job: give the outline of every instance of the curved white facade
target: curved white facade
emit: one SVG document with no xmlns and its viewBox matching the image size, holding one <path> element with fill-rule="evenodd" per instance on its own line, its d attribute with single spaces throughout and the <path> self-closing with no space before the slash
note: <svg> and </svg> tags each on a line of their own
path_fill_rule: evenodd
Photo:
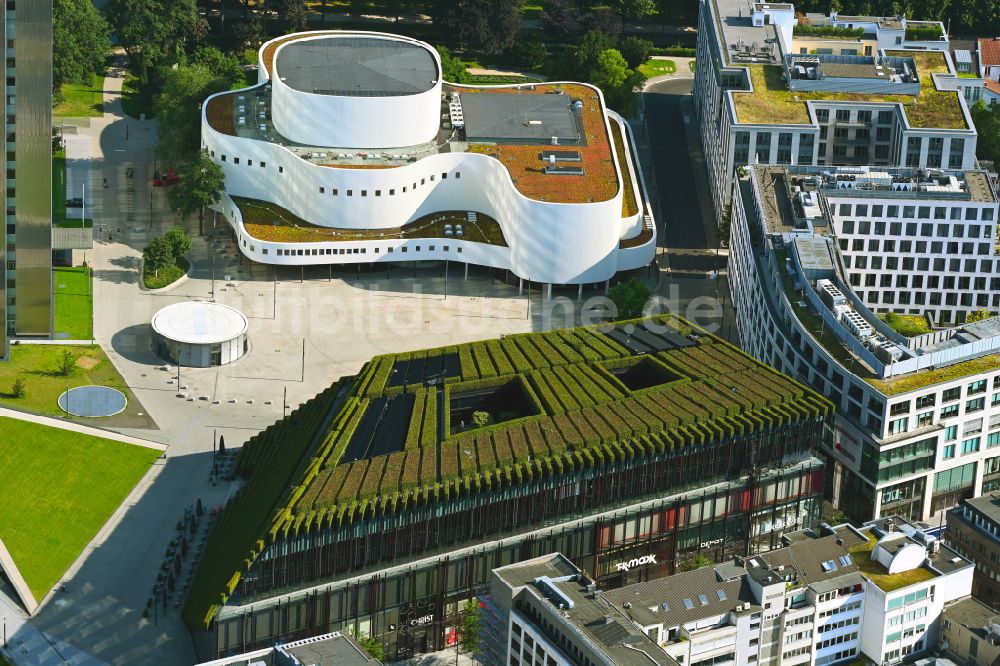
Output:
<svg viewBox="0 0 1000 666">
<path fill-rule="evenodd" d="M 167 361 L 186 367 L 208 367 L 222 365 L 232 362 L 243 356 L 248 349 L 248 323 L 246 317 L 236 309 L 219 303 L 193 301 L 172 304 L 158 311 L 151 320 L 153 352 Z"/>
<path fill-rule="evenodd" d="M 311 163 L 279 143 L 217 131 L 207 120 L 208 101 L 203 107 L 202 144 L 223 168 L 227 194 L 273 202 L 313 225 L 370 230 L 397 228 L 426 215 L 442 211 L 471 211 L 497 219 L 508 247 L 452 238 L 284 243 L 262 241 L 247 234 L 239 210 L 228 196 L 217 207 L 236 231 L 241 252 L 255 261 L 274 264 L 317 264 L 448 259 L 508 269 L 521 278 L 543 283 L 576 284 L 605 281 L 617 272 L 647 266 L 655 253 L 655 229 L 644 194 L 641 173 L 611 150 L 617 173 L 628 172 L 630 179 L 618 178 L 619 183 L 631 182 L 640 213 L 622 217 L 622 187 L 611 199 L 590 203 L 564 203 L 529 199 L 517 189 L 507 168 L 495 157 L 472 152 L 437 152 L 410 163 L 388 168 L 337 168 Z M 351 100 L 384 105 L 382 118 L 369 129 L 394 132 L 403 117 L 396 106 L 398 98 L 365 98 Z M 649 237 L 639 244 L 622 249 L 620 242 L 644 233 Z M 620 123 L 624 136 L 631 136 L 628 125 L 607 111 L 605 122 Z M 283 108 L 276 102 L 272 112 L 276 128 Z M 440 81 L 433 90 L 435 107 L 440 105 Z M 549 178 L 566 178 L 570 187 L 579 176 L 545 176 Z M 318 110 L 292 113 L 322 115 Z M 261 77 L 267 73 L 261 57 Z M 300 119 L 297 123 L 305 128 L 309 123 Z M 274 93 L 281 89 L 275 80 Z"/>
<path fill-rule="evenodd" d="M 324 33 L 282 43 L 274 53 L 272 67 L 275 74 L 271 76 L 272 114 L 275 128 L 286 138 L 301 144 L 330 147 L 380 149 L 418 145 L 434 140 L 440 123 L 441 97 L 440 62 L 437 51 L 423 43 L 403 37 L 379 35 L 378 39 L 418 46 L 434 65 L 436 80 L 422 93 L 379 96 L 361 96 L 321 94 L 296 89 L 283 82 L 281 67 L 286 50 L 297 48 L 310 41 L 357 39 L 353 32 L 342 35 Z M 263 52 L 272 42 L 288 39 L 284 36 L 261 46 Z"/>
</svg>

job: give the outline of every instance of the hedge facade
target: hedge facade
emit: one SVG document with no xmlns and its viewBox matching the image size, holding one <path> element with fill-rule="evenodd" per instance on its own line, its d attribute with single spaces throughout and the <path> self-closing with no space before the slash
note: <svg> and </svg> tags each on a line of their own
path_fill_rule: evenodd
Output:
<svg viewBox="0 0 1000 666">
<path fill-rule="evenodd" d="M 546 508 L 528 509 L 535 500 L 570 482 L 588 481 L 593 487 L 572 510 L 577 511 L 739 472 L 747 464 L 750 442 L 769 461 L 815 445 L 832 406 L 825 399 L 716 338 L 702 334 L 695 346 L 637 356 L 596 329 L 582 328 L 529 334 L 411 353 L 375 357 L 353 378 L 346 379 L 248 442 L 237 460 L 237 471 L 249 481 L 225 509 L 210 539 L 183 614 L 191 628 L 208 627 L 219 604 L 239 586 L 244 595 L 329 575 L 357 558 L 333 558 L 340 545 L 361 536 L 455 516 L 517 496 L 526 504 L 511 515 L 551 520 Z M 399 452 L 342 463 L 341 459 L 370 402 L 406 393 L 414 394 L 413 408 Z M 512 386 L 524 396 L 526 414 L 459 433 L 448 417 L 454 395 Z M 389 386 L 397 363 L 458 353 L 461 374 L 404 386 Z M 614 373 L 640 362 L 647 364 L 663 382 L 632 392 Z M 361 555 L 359 566 L 414 555 L 437 544 L 417 543 Z M 680 319 L 658 318 L 685 336 L 693 329 Z M 242 576 L 253 567 L 253 583 L 240 585 Z M 314 552 L 319 547 L 332 558 L 325 565 Z"/>
</svg>

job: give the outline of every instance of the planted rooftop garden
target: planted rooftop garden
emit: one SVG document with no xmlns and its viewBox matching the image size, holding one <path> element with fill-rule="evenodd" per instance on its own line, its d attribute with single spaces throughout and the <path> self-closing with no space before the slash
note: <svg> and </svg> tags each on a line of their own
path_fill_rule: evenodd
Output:
<svg viewBox="0 0 1000 666">
<path fill-rule="evenodd" d="M 356 376 L 343 380 L 243 445 L 235 469 L 247 482 L 226 507 L 210 537 L 184 609 L 185 621 L 193 628 L 205 627 L 268 545 L 304 535 L 354 526 L 364 520 L 401 514 L 459 498 L 540 481 L 635 459 L 652 460 L 720 442 L 731 442 L 748 433 L 825 418 L 832 408 L 826 400 L 713 336 L 701 334 L 681 319 L 668 316 L 617 324 L 611 329 L 581 328 L 518 335 L 443 348 L 374 357 Z"/>
<path fill-rule="evenodd" d="M 472 88 L 464 86 L 452 86 L 463 95 L 472 95 L 478 92 L 520 94 L 543 94 L 554 91 L 565 93 L 574 100 L 582 102 L 581 116 L 584 141 L 571 147 L 581 155 L 581 162 L 573 164 L 583 168 L 584 176 L 545 174 L 545 165 L 539 158 L 538 149 L 539 143 L 517 144 L 473 143 L 469 151 L 489 155 L 497 159 L 509 170 L 515 186 L 526 197 L 541 201 L 568 203 L 583 203 L 607 201 L 618 193 L 619 181 L 613 160 L 603 104 L 596 89 L 584 84 L 538 84 L 529 91 L 520 86 L 511 86 L 507 88 Z"/>
<path fill-rule="evenodd" d="M 253 237 L 263 241 L 286 243 L 300 243 L 346 241 L 372 241 L 398 239 L 448 239 L 444 232 L 445 225 L 461 225 L 464 233 L 460 240 L 507 246 L 499 222 L 479 212 L 476 222 L 468 221 L 466 211 L 442 211 L 424 216 L 403 226 L 378 229 L 355 229 L 327 227 L 312 224 L 303 220 L 286 209 L 271 202 L 234 196 L 233 200 L 240 209 L 246 231 Z"/>
<path fill-rule="evenodd" d="M 753 87 L 753 92 L 732 91 L 732 96 L 738 122 L 746 124 L 811 124 L 806 102 L 811 101 L 893 103 L 901 103 L 911 126 L 922 128 L 968 129 L 957 92 L 937 89 L 931 77 L 932 73 L 949 73 L 942 52 L 886 51 L 886 55 L 914 58 L 921 84 L 919 96 L 844 92 L 843 93 L 790 91 L 784 78 L 782 67 L 770 65 L 747 65 Z"/>
</svg>

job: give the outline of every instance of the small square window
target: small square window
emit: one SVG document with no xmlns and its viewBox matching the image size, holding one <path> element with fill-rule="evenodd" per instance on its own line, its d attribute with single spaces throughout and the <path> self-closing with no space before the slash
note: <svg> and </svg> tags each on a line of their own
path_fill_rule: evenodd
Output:
<svg viewBox="0 0 1000 666">
<path fill-rule="evenodd" d="M 447 179 L 447 173 L 443 173 L 442 172 L 441 177 L 442 180 Z"/>
<path fill-rule="evenodd" d="M 421 250 L 421 246 L 416 246 L 415 249 L 416 252 L 419 252 Z"/>
<path fill-rule="evenodd" d="M 405 186 L 403 186 L 402 191 L 404 193 L 408 192 L 407 191 L 407 187 Z"/>
<path fill-rule="evenodd" d="M 337 196 L 338 194 L 338 190 L 337 188 L 333 188 L 332 190 L 332 194 L 333 196 Z"/>
<path fill-rule="evenodd" d="M 461 253 L 463 252 L 463 248 L 461 247 L 457 247 L 457 253 Z"/>
<path fill-rule="evenodd" d="M 415 181 L 412 186 L 412 189 L 416 189 L 417 185 L 417 184 Z"/>
<path fill-rule="evenodd" d="M 392 253 L 394 252 L 394 248 L 393 247 L 390 247 L 386 249 L 388 253 Z"/>
<path fill-rule="evenodd" d="M 319 188 L 319 192 L 320 194 L 324 194 L 325 192 L 325 187 L 321 186 Z"/>
<path fill-rule="evenodd" d="M 235 164 L 239 164 L 240 162 L 240 158 L 238 157 L 234 157 L 233 159 L 233 163 Z"/>
<path fill-rule="evenodd" d="M 327 255 L 331 255 L 332 253 L 332 249 L 330 248 L 326 248 L 325 253 Z"/>
<path fill-rule="evenodd" d="M 368 196 L 367 195 L 367 190 L 362 190 L 361 192 L 361 196 L 364 197 Z"/>
<path fill-rule="evenodd" d="M 431 182 L 434 182 L 435 178 L 434 174 L 433 176 L 432 174 L 430 177 Z"/>
<path fill-rule="evenodd" d="M 353 191 L 350 189 L 348 189 L 347 192 L 347 196 L 349 196 L 349 197 L 353 195 Z"/>
<path fill-rule="evenodd" d="M 247 166 L 252 166 L 253 164 L 252 159 L 248 159 L 247 162 Z"/>
<path fill-rule="evenodd" d="M 226 162 L 227 160 L 226 155 L 222 154 L 224 155 L 221 155 L 221 160 L 222 162 Z"/>
<path fill-rule="evenodd" d="M 392 196 L 395 194 L 395 189 L 390 189 L 389 191 L 389 195 Z"/>
<path fill-rule="evenodd" d="M 266 166 L 266 162 L 262 161 L 259 164 L 259 165 L 261 168 L 265 168 Z"/>
<path fill-rule="evenodd" d="M 268 248 L 262 248 L 262 254 L 264 255 L 268 255 L 269 253 L 269 252 Z"/>
<path fill-rule="evenodd" d="M 459 172 L 455 172 L 455 178 L 458 179 L 461 177 L 461 173 Z"/>
<path fill-rule="evenodd" d="M 426 179 L 422 178 L 420 182 L 421 185 L 424 185 L 426 183 Z"/>
<path fill-rule="evenodd" d="M 379 254 L 379 250 L 380 251 L 378 247 L 372 249 L 374 254 Z"/>
<path fill-rule="evenodd" d="M 279 173 L 283 173 L 283 166 L 279 166 Z"/>
<path fill-rule="evenodd" d="M 211 157 L 215 158 L 215 152 L 214 150 L 210 152 Z"/>
<path fill-rule="evenodd" d="M 449 247 L 450 246 L 446 245 L 444 246 L 443 247 L 443 251 L 447 252 L 449 251 Z"/>
<path fill-rule="evenodd" d="M 375 190 L 375 195 L 376 197 L 380 197 L 381 195 L 381 190 Z"/>
<path fill-rule="evenodd" d="M 401 252 L 406 253 L 408 248 L 405 246 L 404 245 L 401 249 Z"/>
<path fill-rule="evenodd" d="M 435 247 L 436 246 L 433 245 L 429 246 L 429 251 L 435 251 Z"/>
</svg>

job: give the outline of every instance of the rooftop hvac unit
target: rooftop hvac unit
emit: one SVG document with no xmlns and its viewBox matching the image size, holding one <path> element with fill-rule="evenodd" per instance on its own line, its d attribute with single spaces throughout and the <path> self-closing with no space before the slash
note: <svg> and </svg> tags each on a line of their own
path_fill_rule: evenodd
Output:
<svg viewBox="0 0 1000 666">
<path fill-rule="evenodd" d="M 870 340 L 868 345 L 877 358 L 884 363 L 894 363 L 900 360 L 903 355 L 901 348 L 891 341 L 881 336 Z"/>
<path fill-rule="evenodd" d="M 860 314 L 853 310 L 848 310 L 842 315 L 841 322 L 855 337 L 862 341 L 866 340 L 873 334 L 873 329 Z"/>
<path fill-rule="evenodd" d="M 828 279 L 821 279 L 816 281 L 816 286 L 820 296 L 824 303 L 832 310 L 838 306 L 847 304 L 847 299 L 839 289 Z"/>
<path fill-rule="evenodd" d="M 551 145 L 556 146 L 560 145 L 559 144 L 559 140 L 557 136 L 552 136 L 551 139 Z"/>
</svg>

